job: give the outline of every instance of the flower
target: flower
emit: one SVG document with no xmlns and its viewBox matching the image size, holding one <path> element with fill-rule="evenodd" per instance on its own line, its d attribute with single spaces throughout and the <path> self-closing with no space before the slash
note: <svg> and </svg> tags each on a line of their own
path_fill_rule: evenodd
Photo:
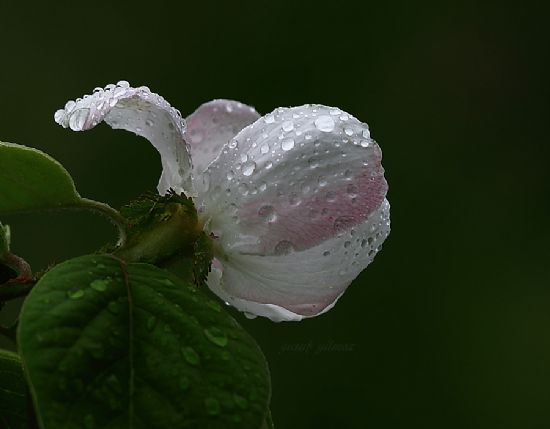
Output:
<svg viewBox="0 0 550 429">
<path fill-rule="evenodd" d="M 214 293 L 246 314 L 264 316 L 276 321 L 297 320 L 321 314 L 332 308 L 347 287 L 373 259 L 390 231 L 389 204 L 386 198 L 387 186 L 381 161 L 382 155 L 378 144 L 371 139 L 368 126 L 340 109 L 317 105 L 277 109 L 262 118 L 253 108 L 232 100 L 214 100 L 202 105 L 186 119 L 163 98 L 144 87 L 133 88 L 124 80 L 115 85 L 95 89 L 92 95 L 68 103 L 54 114 L 56 122 L 75 131 L 87 130 L 104 121 L 113 128 L 131 131 L 149 140 L 160 153 L 163 169 L 158 188 L 160 195 L 171 189 L 192 196 L 205 229 L 214 240 L 215 257 L 207 283 Z"/>
</svg>

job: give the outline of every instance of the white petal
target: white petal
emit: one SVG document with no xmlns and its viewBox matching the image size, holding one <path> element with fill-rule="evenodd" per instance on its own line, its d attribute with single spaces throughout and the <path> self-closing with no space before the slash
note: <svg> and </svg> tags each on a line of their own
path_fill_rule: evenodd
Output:
<svg viewBox="0 0 550 429">
<path fill-rule="evenodd" d="M 170 187 L 179 192 L 192 193 L 191 182 L 191 160 L 183 136 L 185 132 L 185 122 L 178 111 L 172 107 L 164 98 L 152 92 L 146 87 L 131 88 L 127 81 L 121 81 L 116 85 L 108 85 L 104 88 L 96 88 L 92 95 L 86 95 L 81 99 L 67 102 L 64 109 L 57 110 L 54 117 L 56 122 L 64 127 L 77 131 L 89 130 L 104 121 L 114 129 L 124 129 L 146 138 L 160 152 L 163 171 L 158 187 L 159 193 L 164 194 Z"/>
<path fill-rule="evenodd" d="M 230 253 L 223 262 L 223 270 L 218 264 L 214 264 L 208 283 L 211 290 L 227 302 L 244 312 L 266 317 L 274 321 L 283 321 L 298 320 L 319 315 L 331 309 L 338 299 L 357 275 L 371 262 L 389 233 L 390 229 L 389 212 L 389 203 L 386 201 L 361 224 L 310 249 L 278 256 L 265 256 Z"/>
<path fill-rule="evenodd" d="M 386 195 L 387 187 L 381 164 L 381 152 L 377 144 L 372 140 L 367 126 L 346 113 L 329 107 L 308 105 L 294 108 L 280 108 L 242 130 L 222 151 L 218 159 L 211 163 L 204 176 L 204 186 L 199 197 L 200 209 L 210 221 L 211 231 L 217 236 L 225 252 L 265 255 L 278 255 L 289 245 L 296 251 L 308 249 L 362 222 L 381 205 Z"/>
<path fill-rule="evenodd" d="M 213 100 L 202 105 L 192 114 L 186 120 L 187 129 L 185 137 L 190 147 L 195 174 L 200 174 L 219 154 L 223 146 L 245 127 L 257 120 L 260 116 L 254 108 L 233 100 Z"/>
</svg>

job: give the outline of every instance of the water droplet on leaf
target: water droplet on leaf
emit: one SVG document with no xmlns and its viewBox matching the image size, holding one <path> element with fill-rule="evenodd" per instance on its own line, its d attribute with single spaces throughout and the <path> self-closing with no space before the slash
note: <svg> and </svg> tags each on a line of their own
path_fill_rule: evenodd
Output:
<svg viewBox="0 0 550 429">
<path fill-rule="evenodd" d="M 200 358 L 196 351 L 191 347 L 181 347 L 181 352 L 184 358 L 188 363 L 192 365 L 197 366 L 200 364 Z"/>
<path fill-rule="evenodd" d="M 208 340 L 212 342 L 214 344 L 221 347 L 225 347 L 228 343 L 228 339 L 225 333 L 220 329 L 215 327 L 211 327 L 211 328 L 206 329 L 205 328 L 204 333 Z"/>
</svg>

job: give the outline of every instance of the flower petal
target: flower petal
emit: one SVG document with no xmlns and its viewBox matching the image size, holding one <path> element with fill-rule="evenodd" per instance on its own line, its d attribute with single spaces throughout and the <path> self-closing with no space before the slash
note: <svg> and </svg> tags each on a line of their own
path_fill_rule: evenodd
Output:
<svg viewBox="0 0 550 429">
<path fill-rule="evenodd" d="M 92 95 L 87 95 L 74 101 L 67 102 L 64 108 L 59 110 L 55 113 L 55 121 L 62 126 L 77 131 L 89 130 L 104 121 L 114 129 L 124 129 L 146 138 L 160 152 L 163 169 L 163 173 L 158 186 L 159 193 L 164 194 L 169 188 L 173 188 L 176 192 L 192 192 L 191 175 L 191 159 L 183 136 L 185 132 L 185 122 L 178 111 L 172 107 L 164 98 L 152 92 L 146 87 L 131 88 L 127 81 L 120 81 L 115 85 L 111 84 L 103 88 L 96 88 Z"/>
<path fill-rule="evenodd" d="M 373 260 L 390 231 L 389 202 L 385 199 L 381 206 L 367 217 L 364 222 L 337 236 L 309 249 L 278 256 L 264 256 L 233 253 L 228 254 L 222 268 L 218 262 L 214 264 L 208 280 L 209 288 L 221 298 L 243 312 L 266 317 L 274 321 L 300 320 L 304 318 L 316 316 L 330 310 L 356 276 Z"/>
<path fill-rule="evenodd" d="M 364 222 L 383 202 L 388 189 L 383 174 L 380 148 L 370 137 L 369 127 L 341 110 L 317 105 L 307 105 L 302 107 L 278 109 L 247 127 L 225 146 L 219 157 L 209 167 L 203 178 L 204 186 L 199 196 L 200 209 L 208 219 L 211 231 L 217 236 L 224 252 L 260 255 L 277 255 L 285 252 L 289 246 L 295 251 L 303 251 Z"/>
<path fill-rule="evenodd" d="M 245 127 L 257 120 L 260 116 L 253 107 L 248 106 L 236 101 L 221 100 L 213 100 L 202 105 L 186 119 L 187 129 L 185 137 L 191 151 L 195 174 L 201 174 L 206 168 L 219 154 L 223 146 Z"/>
</svg>

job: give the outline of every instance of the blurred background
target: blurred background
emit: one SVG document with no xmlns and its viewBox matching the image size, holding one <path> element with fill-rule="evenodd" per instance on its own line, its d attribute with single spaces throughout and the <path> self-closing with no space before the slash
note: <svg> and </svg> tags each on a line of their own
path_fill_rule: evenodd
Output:
<svg viewBox="0 0 550 429">
<path fill-rule="evenodd" d="M 298 323 L 275 324 L 263 319 L 248 320 L 234 311 L 234 315 L 259 342 L 270 363 L 273 387 L 272 410 L 277 428 L 425 428 L 550 428 L 550 220 L 548 40 L 548 10 L 528 2 L 357 1 L 353 3 L 296 1 L 216 2 L 129 2 L 16 2 L 0 1 L 0 140 L 37 147 L 61 161 L 73 176 L 81 194 L 119 207 L 144 191 L 155 189 L 161 171 L 158 154 L 144 139 L 103 126 L 85 133 L 72 133 L 54 124 L 53 113 L 68 100 L 91 92 L 93 88 L 125 79 L 136 85 L 148 85 L 187 115 L 210 98 L 233 98 L 252 105 L 264 114 L 279 106 L 320 103 L 344 109 L 370 125 L 372 134 L 382 147 L 392 209 L 392 233 L 374 263 L 360 275 L 334 309 L 323 316 Z M 92 251 L 114 237 L 114 229 L 102 219 L 84 212 L 3 217 L 2 221 L 11 224 L 14 251 L 30 260 L 35 270 Z M 0 318 L 7 321 L 13 305 Z"/>
</svg>

